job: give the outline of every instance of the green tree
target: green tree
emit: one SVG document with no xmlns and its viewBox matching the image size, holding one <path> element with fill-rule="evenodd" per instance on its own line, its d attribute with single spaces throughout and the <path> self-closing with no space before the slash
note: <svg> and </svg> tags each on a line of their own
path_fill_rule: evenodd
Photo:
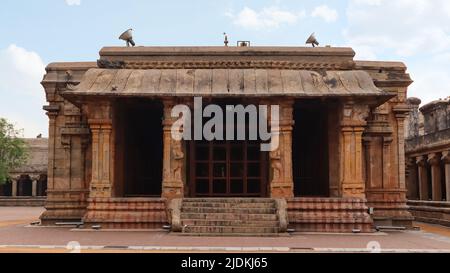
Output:
<svg viewBox="0 0 450 273">
<path fill-rule="evenodd" d="M 8 175 L 10 171 L 24 164 L 28 156 L 27 146 L 24 140 L 19 138 L 20 130 L 15 129 L 13 124 L 10 124 L 5 118 L 0 118 L 0 184 L 5 183 L 8 178 Z"/>
</svg>

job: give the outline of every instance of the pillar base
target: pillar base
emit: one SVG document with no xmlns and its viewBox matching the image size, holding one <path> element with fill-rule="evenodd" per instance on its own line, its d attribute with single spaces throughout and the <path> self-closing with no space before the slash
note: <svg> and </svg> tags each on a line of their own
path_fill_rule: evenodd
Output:
<svg viewBox="0 0 450 273">
<path fill-rule="evenodd" d="M 342 197 L 345 198 L 357 198 L 364 199 L 366 198 L 365 189 L 362 182 L 359 183 L 343 183 L 342 190 Z"/>
<path fill-rule="evenodd" d="M 294 196 L 293 185 L 290 183 L 275 183 L 271 182 L 273 183 L 270 187 L 271 194 L 271 198 L 283 198 L 287 199 L 294 198 Z"/>
<path fill-rule="evenodd" d="M 399 226 L 408 228 L 412 228 L 414 218 L 408 209 L 407 202 L 406 198 L 403 198 L 406 192 L 368 192 L 368 206 L 374 208 L 373 218 L 376 225 L 380 225 Z"/>
<path fill-rule="evenodd" d="M 182 183 L 178 182 L 163 182 L 162 197 L 168 200 L 170 200 L 184 197 L 184 188 Z"/>
<path fill-rule="evenodd" d="M 69 191 L 48 191 L 47 201 L 45 203 L 45 207 L 46 211 L 40 216 L 41 224 L 44 225 L 53 225 L 58 222 L 77 222 L 81 221 L 86 212 L 87 206 L 87 202 L 86 200 L 89 192 L 84 190 L 71 190 Z"/>
<path fill-rule="evenodd" d="M 91 184 L 89 197 L 92 198 L 107 198 L 112 196 L 112 189 L 110 184 L 108 183 L 97 183 L 95 184 Z"/>
</svg>

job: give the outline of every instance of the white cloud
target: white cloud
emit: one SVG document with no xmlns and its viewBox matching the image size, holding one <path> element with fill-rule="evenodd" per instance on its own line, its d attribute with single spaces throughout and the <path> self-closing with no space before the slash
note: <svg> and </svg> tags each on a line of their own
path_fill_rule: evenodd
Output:
<svg viewBox="0 0 450 273">
<path fill-rule="evenodd" d="M 335 10 L 331 8 L 326 5 L 322 5 L 318 6 L 312 11 L 311 16 L 314 17 L 318 17 L 323 19 L 324 21 L 329 22 L 333 22 L 337 21 L 338 17 L 338 12 Z"/>
<path fill-rule="evenodd" d="M 274 7 L 264 8 L 260 11 L 257 11 L 245 6 L 238 14 L 233 14 L 233 12 L 227 12 L 225 16 L 232 18 L 234 24 L 242 27 L 248 29 L 271 29 L 280 27 L 283 24 L 294 24 L 307 15 L 305 11 L 295 12 L 288 11 L 279 9 L 278 7 Z"/>
<path fill-rule="evenodd" d="M 70 6 L 74 6 L 74 5 L 78 6 L 81 5 L 81 0 L 65 0 L 66 4 Z"/>
<path fill-rule="evenodd" d="M 450 95 L 450 69 L 448 62 L 450 55 L 450 0 L 436 0 L 432 1 L 424 0 L 411 1 L 407 0 L 350 0 L 347 9 L 348 26 L 343 32 L 347 44 L 353 47 L 357 54 L 356 59 L 376 59 L 381 57 L 400 60 L 404 60 L 414 81 L 410 89 L 409 95 L 420 97 L 424 103 Z"/>
<path fill-rule="evenodd" d="M 432 1 L 424 0 L 411 1 L 407 0 L 399 0 L 395 1 L 387 0 L 351 0 L 347 9 L 348 27 L 345 32 L 346 37 L 349 43 L 359 45 L 369 46 L 379 53 L 385 50 L 394 50 L 397 55 L 405 57 L 423 53 L 440 53 L 450 48 L 450 13 L 447 12 L 450 5 L 447 0 L 436 0 Z"/>
<path fill-rule="evenodd" d="M 24 129 L 25 137 L 34 137 L 40 133 L 47 134 L 47 118 L 42 108 L 45 103 L 45 96 L 44 91 L 40 83 L 45 72 L 45 66 L 42 60 L 38 54 L 12 44 L 0 52 L 0 87 L 0 100 L 3 104 L 0 108 L 0 116 L 6 118 L 11 122 L 16 123 L 17 129 Z"/>
</svg>

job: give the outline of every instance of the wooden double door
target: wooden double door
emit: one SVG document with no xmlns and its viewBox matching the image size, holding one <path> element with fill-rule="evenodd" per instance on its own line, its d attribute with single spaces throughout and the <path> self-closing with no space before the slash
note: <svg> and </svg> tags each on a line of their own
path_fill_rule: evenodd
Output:
<svg viewBox="0 0 450 273">
<path fill-rule="evenodd" d="M 190 195 L 193 197 L 265 197 L 267 191 L 268 163 L 268 156 L 267 152 L 260 152 L 260 142 L 244 141 L 191 141 L 189 144 L 189 159 Z"/>
</svg>

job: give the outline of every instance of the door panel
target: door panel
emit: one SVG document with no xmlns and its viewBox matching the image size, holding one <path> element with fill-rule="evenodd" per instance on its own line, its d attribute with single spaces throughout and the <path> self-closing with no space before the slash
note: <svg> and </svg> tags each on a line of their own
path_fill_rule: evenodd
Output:
<svg viewBox="0 0 450 273">
<path fill-rule="evenodd" d="M 190 180 L 191 196 L 220 197 L 228 196 L 245 197 L 262 197 L 266 194 L 265 190 L 267 183 L 267 153 L 259 151 L 259 143 L 251 143 L 246 141 L 220 142 L 202 142 L 190 141 Z"/>
</svg>

